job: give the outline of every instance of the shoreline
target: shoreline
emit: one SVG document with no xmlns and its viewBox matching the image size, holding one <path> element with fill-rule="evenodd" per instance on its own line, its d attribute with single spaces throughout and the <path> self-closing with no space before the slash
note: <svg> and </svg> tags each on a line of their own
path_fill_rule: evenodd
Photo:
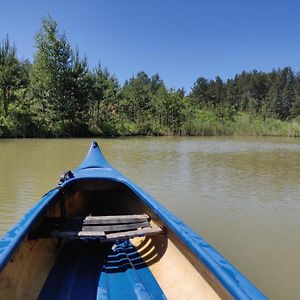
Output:
<svg viewBox="0 0 300 300">
<path fill-rule="evenodd" d="M 212 112 L 203 110 L 190 119 L 186 120 L 176 132 L 171 129 L 149 121 L 143 123 L 125 122 L 119 124 L 107 133 L 103 128 L 87 126 L 86 134 L 76 135 L 72 135 L 65 133 L 61 133 L 56 135 L 46 132 L 39 134 L 25 134 L 28 132 L 3 132 L 0 125 L 0 139 L 8 138 L 12 139 L 19 138 L 43 138 L 47 139 L 58 138 L 111 138 L 134 137 L 159 136 L 181 136 L 186 137 L 190 136 L 195 137 L 224 136 L 275 137 L 300 137 L 300 124 L 295 121 L 283 121 L 273 118 L 263 119 L 258 116 L 253 116 L 247 113 L 239 113 L 235 118 L 230 120 L 217 118 Z"/>
</svg>

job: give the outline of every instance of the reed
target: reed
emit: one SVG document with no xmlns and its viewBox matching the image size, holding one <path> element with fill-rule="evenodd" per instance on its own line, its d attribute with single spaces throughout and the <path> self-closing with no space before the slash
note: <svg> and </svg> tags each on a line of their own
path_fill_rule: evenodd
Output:
<svg viewBox="0 0 300 300">
<path fill-rule="evenodd" d="M 240 113 L 230 120 L 219 119 L 213 112 L 207 111 L 202 111 L 194 115 L 196 116 L 189 120 L 182 126 L 181 135 L 200 136 L 219 136 L 224 135 L 247 136 L 277 136 L 296 137 L 300 137 L 300 126 L 297 122 L 293 121 L 288 122 L 270 118 L 271 119 L 264 119 L 260 117 L 251 115 L 247 113 Z"/>
</svg>

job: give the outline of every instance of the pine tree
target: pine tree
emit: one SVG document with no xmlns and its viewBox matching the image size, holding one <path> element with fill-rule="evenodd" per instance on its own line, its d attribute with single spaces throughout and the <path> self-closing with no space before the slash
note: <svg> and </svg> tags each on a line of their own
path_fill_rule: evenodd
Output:
<svg viewBox="0 0 300 300">
<path fill-rule="evenodd" d="M 205 106 L 205 105 L 210 102 L 208 94 L 209 85 L 208 80 L 203 77 L 199 77 L 194 84 L 190 94 L 189 93 L 189 98 L 191 101 L 193 103 L 198 106 Z"/>
<path fill-rule="evenodd" d="M 66 92 L 68 88 L 72 57 L 72 51 L 64 33 L 59 35 L 57 23 L 49 16 L 43 20 L 41 29 L 36 35 L 36 42 L 37 52 L 35 55 L 33 66 L 30 75 L 30 89 L 31 95 L 40 113 L 41 117 L 45 124 L 45 129 L 55 135 L 60 131 L 63 110 L 67 101 L 67 96 Z"/>
<path fill-rule="evenodd" d="M 22 84 L 21 79 L 22 75 L 22 71 L 21 64 L 16 55 L 16 46 L 10 42 L 8 36 L 0 44 L 0 101 L 2 102 L 2 106 L 5 117 L 8 113 L 8 108 L 10 103 L 16 100 L 16 91 L 20 88 Z"/>
</svg>

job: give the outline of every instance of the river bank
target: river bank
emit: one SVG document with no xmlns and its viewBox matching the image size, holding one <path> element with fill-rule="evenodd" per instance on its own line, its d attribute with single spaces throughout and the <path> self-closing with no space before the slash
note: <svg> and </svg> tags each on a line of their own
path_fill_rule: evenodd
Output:
<svg viewBox="0 0 300 300">
<path fill-rule="evenodd" d="M 45 124 L 39 124 L 39 120 L 31 119 L 32 126 L 28 126 L 28 121 L 21 118 L 3 117 L 0 120 L 0 138 L 54 138 L 77 137 L 111 137 L 134 136 L 267 136 L 290 137 L 300 137 L 300 120 L 287 121 L 271 118 L 264 118 L 246 113 L 238 113 L 231 117 L 218 116 L 215 112 L 207 110 L 197 110 L 192 116 L 183 121 L 180 127 L 175 129 L 171 126 L 165 126 L 154 120 L 150 119 L 138 122 L 131 122 L 123 118 L 113 118 L 99 124 L 90 124 L 78 134 L 70 135 L 70 130 L 66 131 L 61 130 L 56 133 L 48 129 Z"/>
<path fill-rule="evenodd" d="M 247 113 L 239 113 L 233 120 L 225 120 L 219 119 L 212 114 L 210 114 L 210 118 L 204 119 L 198 118 L 186 123 L 183 131 L 184 135 L 199 136 L 271 136 L 294 137 L 300 137 L 300 125 L 295 121 L 289 122 L 271 118 L 265 119 L 253 116 Z"/>
</svg>

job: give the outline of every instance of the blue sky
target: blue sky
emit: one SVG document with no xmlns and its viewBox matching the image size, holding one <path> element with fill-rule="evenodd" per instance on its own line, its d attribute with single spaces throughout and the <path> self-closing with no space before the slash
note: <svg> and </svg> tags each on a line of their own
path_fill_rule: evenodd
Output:
<svg viewBox="0 0 300 300">
<path fill-rule="evenodd" d="M 78 46 L 82 55 L 86 53 L 90 67 L 95 66 L 99 61 L 118 77 L 121 83 L 139 71 L 144 70 L 151 75 L 158 72 L 169 87 L 190 89 L 198 76 L 213 78 L 218 75 L 225 80 L 244 70 L 256 69 L 266 71 L 289 65 L 295 70 L 300 71 L 300 1 L 247 1 L 213 0 L 209 1 L 131 0 L 124 1 L 78 0 L 43 0 L 32 0 L 20 1 L 10 0 L 1 2 L 0 17 L 0 38 L 3 39 L 7 34 L 16 44 L 19 57 L 32 59 L 35 51 L 34 44 L 34 36 L 40 27 L 42 17 L 50 14 L 58 23 L 61 30 L 65 31 L 73 47 Z"/>
</svg>

